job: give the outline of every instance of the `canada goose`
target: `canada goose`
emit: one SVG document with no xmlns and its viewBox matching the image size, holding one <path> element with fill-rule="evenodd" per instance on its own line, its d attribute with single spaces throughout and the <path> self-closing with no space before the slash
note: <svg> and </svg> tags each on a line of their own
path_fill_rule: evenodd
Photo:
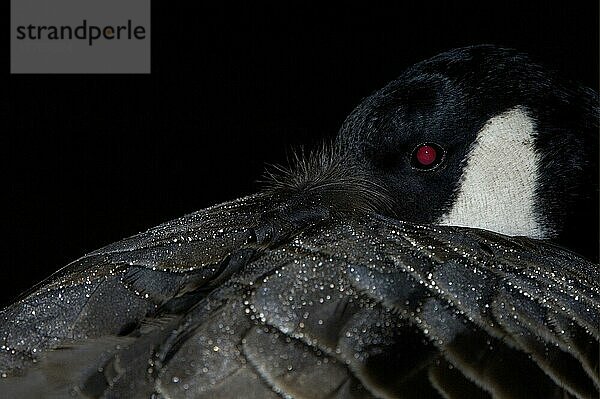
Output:
<svg viewBox="0 0 600 399">
<path fill-rule="evenodd" d="M 416 64 L 391 83 L 364 100 L 344 122 L 335 143 L 298 160 L 290 171 L 274 172 L 265 191 L 193 213 L 91 253 L 66 266 L 0 314 L 0 392 L 2 397 L 80 397 L 309 398 L 437 398 L 509 398 L 598 397 L 599 386 L 600 273 L 597 265 L 575 253 L 597 257 L 598 94 L 562 81 L 515 51 L 484 45 L 453 50 Z"/>
</svg>

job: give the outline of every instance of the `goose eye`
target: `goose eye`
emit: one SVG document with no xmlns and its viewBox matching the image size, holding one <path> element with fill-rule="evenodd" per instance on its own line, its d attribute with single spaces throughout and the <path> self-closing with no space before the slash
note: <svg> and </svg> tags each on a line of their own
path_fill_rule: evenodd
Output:
<svg viewBox="0 0 600 399">
<path fill-rule="evenodd" d="M 417 146 L 413 151 L 412 158 L 411 162 L 413 167 L 420 170 L 430 170 L 434 169 L 441 164 L 444 159 L 445 152 L 442 147 L 434 143 L 425 143 Z"/>
</svg>

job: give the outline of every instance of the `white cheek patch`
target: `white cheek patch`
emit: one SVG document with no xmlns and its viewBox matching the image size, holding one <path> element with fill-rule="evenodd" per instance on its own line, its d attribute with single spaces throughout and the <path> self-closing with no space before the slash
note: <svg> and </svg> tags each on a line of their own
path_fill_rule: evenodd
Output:
<svg viewBox="0 0 600 399">
<path fill-rule="evenodd" d="M 551 232 L 541 224 L 535 212 L 537 179 L 540 156 L 534 149 L 535 123 L 520 106 L 490 119 L 480 131 L 468 154 L 455 201 L 449 212 L 441 217 L 439 224 L 480 228 L 514 236 L 527 236 L 535 238 L 548 238 Z"/>
</svg>

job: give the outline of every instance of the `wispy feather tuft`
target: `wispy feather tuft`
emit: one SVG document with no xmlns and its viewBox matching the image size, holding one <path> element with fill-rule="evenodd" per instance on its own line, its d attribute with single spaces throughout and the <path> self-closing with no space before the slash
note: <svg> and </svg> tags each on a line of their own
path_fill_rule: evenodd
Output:
<svg viewBox="0 0 600 399">
<path fill-rule="evenodd" d="M 303 148 L 293 152 L 287 168 L 279 165 L 271 165 L 267 168 L 263 182 L 268 193 L 280 196 L 310 196 L 335 212 L 345 212 L 354 211 L 392 214 L 393 201 L 385 188 L 372 173 L 359 165 L 353 158 L 338 145 L 334 144 L 323 144 L 319 149 L 306 154 Z"/>
</svg>

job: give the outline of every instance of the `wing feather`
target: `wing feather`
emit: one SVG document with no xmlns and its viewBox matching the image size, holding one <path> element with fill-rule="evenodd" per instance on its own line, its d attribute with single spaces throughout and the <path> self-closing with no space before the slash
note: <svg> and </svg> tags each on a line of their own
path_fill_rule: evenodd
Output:
<svg viewBox="0 0 600 399">
<path fill-rule="evenodd" d="M 16 397 L 45 385 L 59 387 L 45 393 L 68 391 L 90 396 L 169 397 L 288 397 L 325 398 L 360 397 L 495 397 L 595 397 L 598 393 L 598 324 L 600 312 L 598 266 L 547 243 L 466 228 L 418 226 L 374 215 L 348 218 L 337 216 L 321 222 L 305 214 L 295 223 L 275 223 L 278 240 L 258 239 L 273 229 L 266 214 L 268 198 L 255 196 L 195 213 L 97 251 L 69 265 L 28 296 L 2 311 L 0 371 L 10 377 L 0 379 L 0 391 L 15 393 Z M 59 375 L 53 372 L 58 361 L 72 365 Z"/>
</svg>

